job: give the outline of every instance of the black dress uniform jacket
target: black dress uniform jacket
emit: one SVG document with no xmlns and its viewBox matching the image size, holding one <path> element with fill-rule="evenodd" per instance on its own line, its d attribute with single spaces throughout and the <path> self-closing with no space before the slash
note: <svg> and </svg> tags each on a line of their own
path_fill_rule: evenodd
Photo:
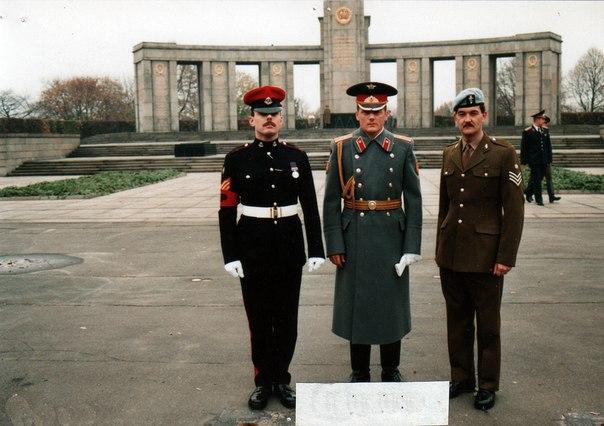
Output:
<svg viewBox="0 0 604 426">
<path fill-rule="evenodd" d="M 239 259 L 242 263 L 244 273 L 258 269 L 275 266 L 298 268 L 304 265 L 306 260 L 303 234 L 300 219 L 298 215 L 274 219 L 242 216 L 237 224 L 237 205 L 240 203 L 247 206 L 266 207 L 296 205 L 299 201 L 303 212 L 308 246 L 308 256 L 325 258 L 321 234 L 320 220 L 311 168 L 306 153 L 282 141 L 264 142 L 256 140 L 231 151 L 225 158 L 222 180 L 219 218 L 222 250 L 225 264 Z"/>
<path fill-rule="evenodd" d="M 531 126 L 523 130 L 521 142 L 521 164 L 538 165 L 548 164 L 552 162 L 552 149 L 551 142 L 548 131 L 542 130 L 541 132 L 533 126 Z"/>
</svg>

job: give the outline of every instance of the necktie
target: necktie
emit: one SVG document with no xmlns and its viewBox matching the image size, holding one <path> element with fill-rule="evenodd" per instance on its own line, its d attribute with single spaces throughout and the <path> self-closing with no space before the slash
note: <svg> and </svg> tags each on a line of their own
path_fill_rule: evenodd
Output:
<svg viewBox="0 0 604 426">
<path fill-rule="evenodd" d="M 473 150 L 472 146 L 470 144 L 466 144 L 463 150 L 462 157 L 462 164 L 465 170 L 472 154 Z"/>
</svg>

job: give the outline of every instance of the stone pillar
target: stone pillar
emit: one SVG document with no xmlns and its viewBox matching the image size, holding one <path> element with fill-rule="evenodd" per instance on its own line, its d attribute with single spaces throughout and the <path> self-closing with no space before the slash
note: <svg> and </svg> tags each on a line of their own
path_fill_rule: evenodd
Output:
<svg viewBox="0 0 604 426">
<path fill-rule="evenodd" d="M 542 84 L 541 80 L 542 76 L 542 57 L 541 52 L 527 52 L 524 56 L 524 61 L 523 65 L 524 69 L 524 103 L 521 117 L 522 117 L 524 123 L 530 123 L 530 116 L 542 109 L 542 102 L 541 98 L 542 94 Z"/>
<path fill-rule="evenodd" d="M 542 51 L 542 104 L 542 109 L 545 109 L 547 115 L 550 117 L 551 121 L 550 125 L 555 125 L 559 123 L 558 118 L 560 113 L 559 109 L 560 105 L 560 98 L 559 93 L 560 83 L 559 79 L 560 73 L 560 58 L 559 54 L 549 51 Z"/>
<path fill-rule="evenodd" d="M 209 88 L 211 92 L 212 121 L 213 125 L 211 130 L 216 131 L 225 131 L 230 130 L 229 111 L 230 113 L 229 101 L 230 95 L 228 62 L 218 61 L 214 61 L 210 63 L 211 71 L 211 83 Z"/>
<path fill-rule="evenodd" d="M 488 112 L 487 117 L 484 123 L 485 126 L 490 126 L 496 122 L 496 95 L 495 84 L 496 78 L 494 74 L 495 72 L 495 65 L 496 57 L 491 57 L 487 54 L 483 54 L 481 57 L 481 81 L 479 86 L 483 92 L 485 99 L 485 107 Z"/>
<path fill-rule="evenodd" d="M 199 67 L 200 71 L 199 82 L 199 88 L 200 94 L 199 98 L 200 106 L 200 130 L 207 131 L 213 131 L 213 113 L 212 106 L 213 102 L 212 95 L 212 71 L 211 62 L 207 62 L 202 62 Z"/>
<path fill-rule="evenodd" d="M 432 62 L 429 57 L 424 57 L 421 61 L 421 115 L 421 128 L 429 128 L 433 126 L 433 79 Z"/>
<path fill-rule="evenodd" d="M 524 86 L 525 74 L 525 56 L 524 52 L 520 52 L 515 55 L 515 77 L 516 81 L 515 86 L 515 126 L 522 126 L 526 123 L 524 103 L 525 95 L 524 91 L 525 85 Z"/>
<path fill-rule="evenodd" d="M 136 124 L 138 132 L 153 132 L 153 103 L 152 80 L 152 65 L 150 60 L 142 60 L 142 61 L 135 63 L 135 82 L 137 90 L 136 93 L 137 98 L 136 107 Z"/>
<path fill-rule="evenodd" d="M 228 80 L 228 120 L 227 129 L 235 132 L 238 128 L 237 107 L 236 63 L 237 62 L 227 62 L 228 76 L 227 75 Z"/>
<path fill-rule="evenodd" d="M 171 107 L 170 80 L 170 72 L 169 61 L 151 61 L 152 67 L 152 95 L 154 103 L 153 116 L 153 132 L 167 132 L 171 130 Z"/>
<path fill-rule="evenodd" d="M 399 115 L 399 127 L 413 128 L 422 127 L 422 71 L 421 73 L 422 61 L 418 58 L 397 60 L 397 66 L 399 69 L 398 79 L 400 79 L 398 85 L 404 87 L 398 97 L 398 103 Z"/>
<path fill-rule="evenodd" d="M 321 23 L 321 42 L 324 52 L 324 57 L 322 67 L 322 106 L 329 105 L 332 113 L 351 113 L 355 111 L 355 104 L 345 92 L 347 88 L 354 84 L 368 80 L 367 68 L 365 58 L 365 49 L 368 43 L 368 30 L 370 19 L 364 16 L 364 5 L 362 1 L 354 0 L 324 0 L 324 16 L 319 19 Z"/>
</svg>

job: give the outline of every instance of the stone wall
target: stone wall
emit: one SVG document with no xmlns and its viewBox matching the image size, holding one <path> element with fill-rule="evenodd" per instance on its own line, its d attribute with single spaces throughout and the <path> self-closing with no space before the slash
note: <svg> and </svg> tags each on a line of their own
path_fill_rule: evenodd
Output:
<svg viewBox="0 0 604 426">
<path fill-rule="evenodd" d="M 65 135 L 53 134 L 49 135 L 41 134 L 4 134 L 0 136 L 0 176 L 6 176 L 26 161 L 33 160 L 44 160 L 64 158 L 71 152 L 78 147 L 80 143 L 80 139 L 79 135 Z"/>
</svg>

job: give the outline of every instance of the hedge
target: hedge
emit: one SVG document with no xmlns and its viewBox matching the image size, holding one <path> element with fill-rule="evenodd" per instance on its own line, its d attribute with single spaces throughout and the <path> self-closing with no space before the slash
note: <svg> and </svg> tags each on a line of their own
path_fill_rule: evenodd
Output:
<svg viewBox="0 0 604 426">
<path fill-rule="evenodd" d="M 81 123 L 78 121 L 66 121 L 39 119 L 5 118 L 0 118 L 0 133 L 16 133 L 39 134 L 76 134 L 80 133 L 81 127 Z"/>
</svg>

